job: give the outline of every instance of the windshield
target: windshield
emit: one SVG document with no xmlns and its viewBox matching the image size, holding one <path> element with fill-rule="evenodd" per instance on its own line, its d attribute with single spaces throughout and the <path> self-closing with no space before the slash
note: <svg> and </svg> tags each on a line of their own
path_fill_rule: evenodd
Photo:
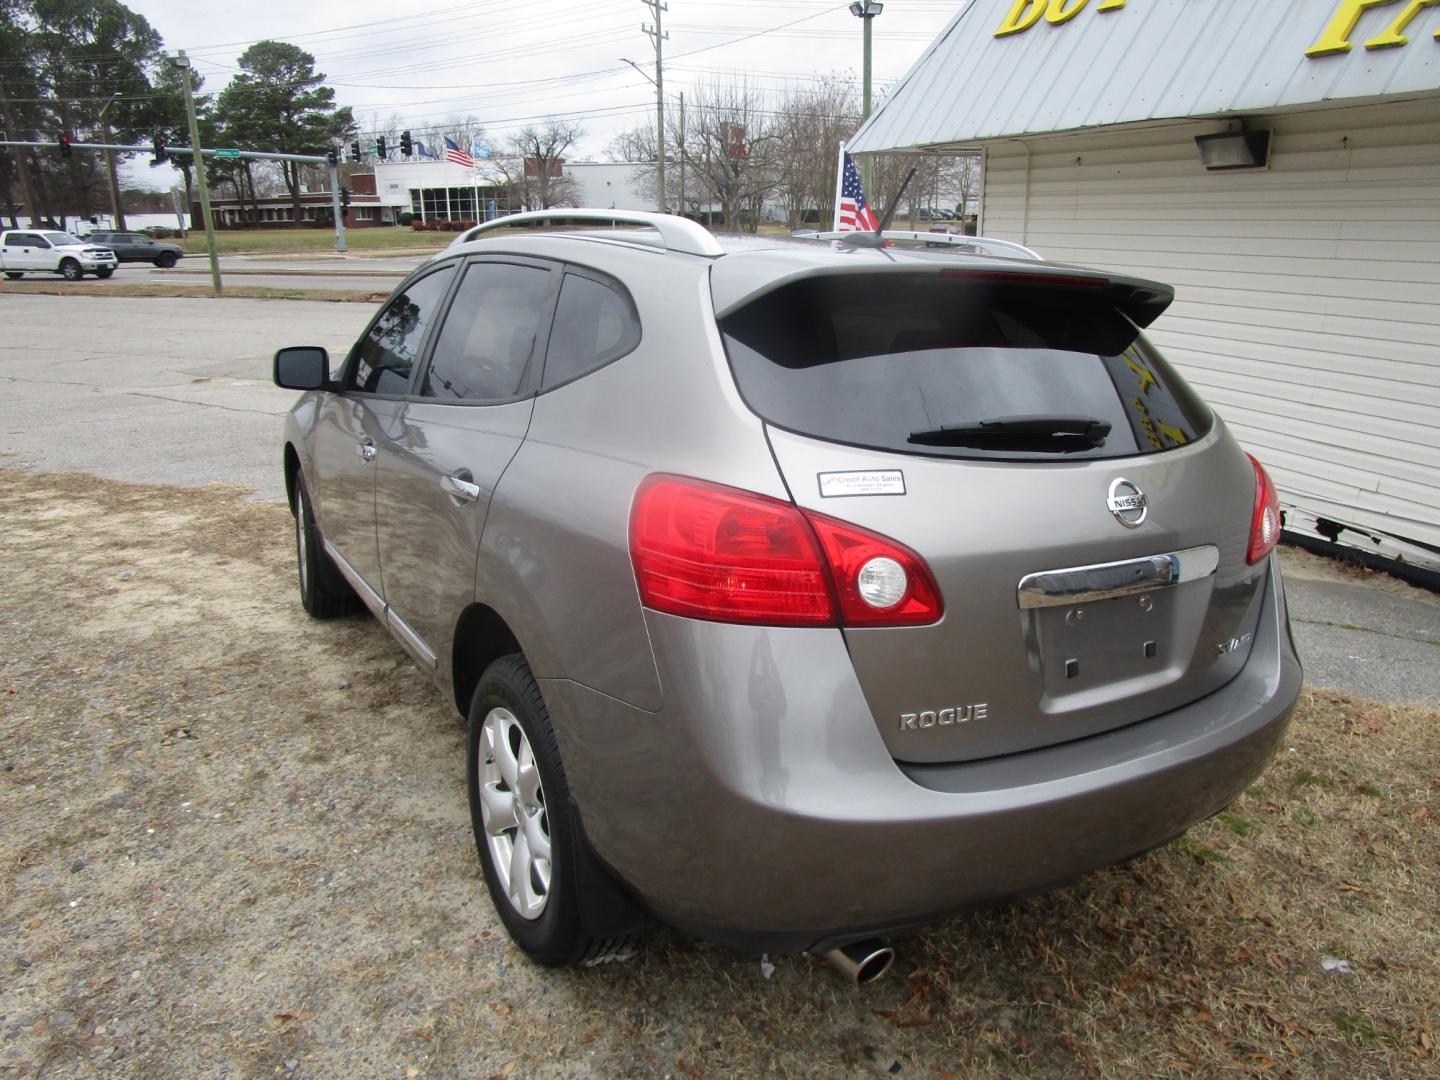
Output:
<svg viewBox="0 0 1440 1080">
<path fill-rule="evenodd" d="M 80 245 L 81 241 L 73 235 L 63 232 L 46 232 L 39 234 L 53 246 L 67 246 Z"/>
</svg>

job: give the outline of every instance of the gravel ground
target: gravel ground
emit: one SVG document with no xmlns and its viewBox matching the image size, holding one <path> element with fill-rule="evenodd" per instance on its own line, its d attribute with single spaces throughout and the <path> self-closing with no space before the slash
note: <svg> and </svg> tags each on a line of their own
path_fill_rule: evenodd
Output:
<svg viewBox="0 0 1440 1080">
<path fill-rule="evenodd" d="M 1306 694 L 1285 753 L 1231 810 L 1167 848 L 1046 897 L 957 918 L 903 942 L 895 974 L 860 993 L 809 957 L 749 958 L 657 929 L 629 962 L 580 972 L 538 970 L 508 945 L 484 889 L 466 814 L 460 718 L 372 619 L 310 622 L 295 598 L 288 512 L 231 488 L 176 489 L 0 469 L 0 585 L 6 598 L 0 647 L 0 1076 L 260 1077 L 975 1076 L 1164 1075 L 1435 1076 L 1440 1023 L 1440 733 L 1433 709 L 1381 705 L 1326 691 Z"/>
</svg>

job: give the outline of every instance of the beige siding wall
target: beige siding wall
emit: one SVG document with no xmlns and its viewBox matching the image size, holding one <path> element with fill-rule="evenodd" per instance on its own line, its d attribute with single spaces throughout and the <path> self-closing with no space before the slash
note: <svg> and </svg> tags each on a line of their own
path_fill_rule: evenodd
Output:
<svg viewBox="0 0 1440 1080">
<path fill-rule="evenodd" d="M 1023 241 L 1048 258 L 1153 277 L 1176 286 L 1177 300 L 1150 335 L 1225 418 L 1242 442 L 1270 467 L 1285 501 L 1308 512 L 1440 546 L 1440 98 L 1419 101 L 1278 115 L 1261 122 L 1273 128 L 1271 169 L 1207 174 L 1200 166 L 1193 136 L 1224 129 L 1211 121 L 994 143 L 987 148 L 983 230 L 988 236 Z"/>
</svg>

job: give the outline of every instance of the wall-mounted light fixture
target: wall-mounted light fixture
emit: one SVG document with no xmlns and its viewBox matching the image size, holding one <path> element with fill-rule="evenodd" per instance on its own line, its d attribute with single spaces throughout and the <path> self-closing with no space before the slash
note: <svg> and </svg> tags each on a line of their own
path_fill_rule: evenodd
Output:
<svg viewBox="0 0 1440 1080">
<path fill-rule="evenodd" d="M 1271 132 L 1267 130 L 1242 131 L 1199 136 L 1195 140 L 1204 168 L 1209 171 L 1255 168 L 1266 168 L 1268 164 Z"/>
</svg>

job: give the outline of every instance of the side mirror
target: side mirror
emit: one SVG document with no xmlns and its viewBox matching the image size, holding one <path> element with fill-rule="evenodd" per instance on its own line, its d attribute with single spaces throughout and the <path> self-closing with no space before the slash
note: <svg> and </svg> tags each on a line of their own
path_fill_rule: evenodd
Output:
<svg viewBox="0 0 1440 1080">
<path fill-rule="evenodd" d="M 273 378 L 276 385 L 286 389 L 299 390 L 312 390 L 323 389 L 329 382 L 329 360 L 327 351 L 320 347 L 303 346 L 282 348 L 275 353 Z"/>
</svg>

